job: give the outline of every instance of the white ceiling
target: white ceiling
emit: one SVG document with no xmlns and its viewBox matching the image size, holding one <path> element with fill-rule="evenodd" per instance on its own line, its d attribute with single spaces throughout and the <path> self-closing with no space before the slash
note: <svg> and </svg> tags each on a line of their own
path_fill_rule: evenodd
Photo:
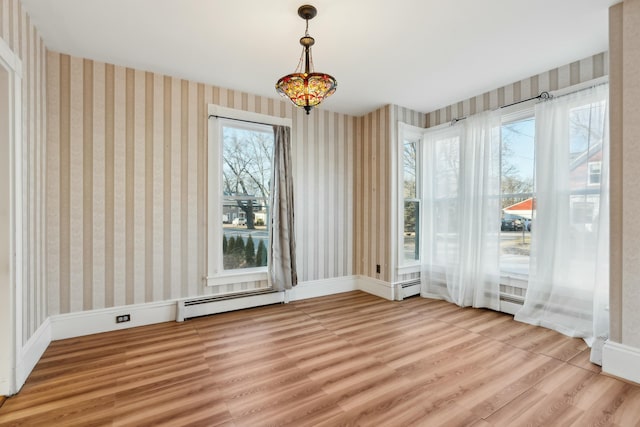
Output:
<svg viewBox="0 0 640 427">
<path fill-rule="evenodd" d="M 618 0 L 314 0 L 319 15 L 310 22 L 310 33 L 316 40 L 313 52 L 316 71 L 332 74 L 338 81 L 338 91 L 321 106 L 327 110 L 359 116 L 389 103 L 427 112 L 606 50 L 608 46 L 608 7 Z M 277 99 L 274 84 L 280 77 L 293 71 L 297 64 L 301 49 L 298 41 L 304 32 L 304 20 L 298 17 L 297 10 L 304 0 L 23 0 L 23 4 L 49 49 L 77 56 L 160 73 Z"/>
</svg>

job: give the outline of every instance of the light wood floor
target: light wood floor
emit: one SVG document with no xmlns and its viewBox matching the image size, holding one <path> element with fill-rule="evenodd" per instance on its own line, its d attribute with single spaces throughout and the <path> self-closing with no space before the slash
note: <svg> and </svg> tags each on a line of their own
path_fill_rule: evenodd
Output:
<svg viewBox="0 0 640 427">
<path fill-rule="evenodd" d="M 258 426 L 267 425 L 322 426 L 360 425 L 367 426 L 437 426 L 600 425 L 640 426 L 640 387 L 601 374 L 598 367 L 588 363 L 588 350 L 581 340 L 568 338 L 552 331 L 515 322 L 510 316 L 486 310 L 463 309 L 449 303 L 416 297 L 400 302 L 392 302 L 359 292 L 211 316 L 180 323 L 168 323 L 53 342 L 18 395 L 8 399 L 0 409 L 0 425 L 56 426 L 61 425 L 147 425 Z"/>
</svg>

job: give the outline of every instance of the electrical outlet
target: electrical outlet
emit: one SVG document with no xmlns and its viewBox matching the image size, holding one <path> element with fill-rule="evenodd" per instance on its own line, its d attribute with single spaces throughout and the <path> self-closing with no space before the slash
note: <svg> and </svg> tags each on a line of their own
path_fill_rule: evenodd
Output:
<svg viewBox="0 0 640 427">
<path fill-rule="evenodd" d="M 376 264 L 376 273 L 379 274 L 381 273 L 381 268 L 380 264 Z"/>
<path fill-rule="evenodd" d="M 128 322 L 132 319 L 130 319 L 130 314 L 126 314 L 124 315 L 120 315 L 116 316 L 116 323 L 119 323 Z"/>
</svg>

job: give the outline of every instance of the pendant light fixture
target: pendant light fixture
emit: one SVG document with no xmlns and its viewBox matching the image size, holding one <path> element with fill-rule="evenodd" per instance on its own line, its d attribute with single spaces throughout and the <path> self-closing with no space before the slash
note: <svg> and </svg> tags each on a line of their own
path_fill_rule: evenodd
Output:
<svg viewBox="0 0 640 427">
<path fill-rule="evenodd" d="M 309 20 L 316 16 L 317 12 L 316 7 L 309 5 L 303 5 L 298 10 L 298 15 L 306 21 L 306 26 L 305 35 L 300 39 L 300 43 L 303 47 L 302 53 L 297 67 L 294 72 L 283 77 L 276 82 L 276 88 L 277 92 L 291 100 L 295 105 L 304 109 L 308 115 L 312 108 L 334 93 L 337 87 L 337 82 L 333 76 L 323 73 L 314 72 L 311 51 L 311 47 L 316 41 L 308 34 L 308 28 Z"/>
</svg>

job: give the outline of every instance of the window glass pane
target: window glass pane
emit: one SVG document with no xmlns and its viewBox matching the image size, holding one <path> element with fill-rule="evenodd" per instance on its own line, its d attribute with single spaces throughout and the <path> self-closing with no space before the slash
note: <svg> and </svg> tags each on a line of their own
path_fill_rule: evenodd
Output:
<svg viewBox="0 0 640 427">
<path fill-rule="evenodd" d="M 533 117 L 511 122 L 503 125 L 501 131 L 501 205 L 502 211 L 500 240 L 501 254 L 500 263 L 503 274 L 522 276 L 528 276 L 530 248 L 530 233 L 535 221 L 534 178 L 534 155 L 535 121 Z"/>
<path fill-rule="evenodd" d="M 223 141 L 223 166 L 222 170 L 223 194 L 222 200 L 223 254 L 223 265 L 225 270 L 252 268 L 266 266 L 268 239 L 269 208 L 268 204 L 270 189 L 272 154 L 274 141 L 273 132 L 268 126 L 249 128 L 224 126 L 222 131 Z"/>
<path fill-rule="evenodd" d="M 419 254 L 419 201 L 405 201 L 404 206 L 404 255 L 404 261 L 414 261 L 420 259 Z"/>
<path fill-rule="evenodd" d="M 457 197 L 458 190 L 459 170 L 460 157 L 459 150 L 459 138 L 448 138 L 439 140 L 435 142 L 436 170 L 435 175 L 435 188 L 434 190 L 436 199 L 449 198 L 453 198 Z"/>
<path fill-rule="evenodd" d="M 578 239 L 581 247 L 587 248 L 591 241 L 595 242 L 595 228 L 598 221 L 602 157 L 602 146 L 605 129 L 606 114 L 604 102 L 599 102 L 580 106 L 571 110 L 569 115 L 570 135 L 570 162 L 569 169 L 570 193 L 570 229 L 573 238 Z"/>
<path fill-rule="evenodd" d="M 417 197 L 416 186 L 416 142 L 405 142 L 404 145 L 403 157 L 404 181 L 404 199 L 413 199 Z"/>
<path fill-rule="evenodd" d="M 430 222 L 433 232 L 433 241 L 429 244 L 432 251 L 430 256 L 434 263 L 440 265 L 446 265 L 448 260 L 456 259 L 458 252 L 458 240 L 459 226 L 457 222 L 459 205 L 458 200 L 460 165 L 460 140 L 457 136 L 436 140 L 434 145 L 433 184 L 432 192 L 433 196 L 433 207 L 431 211 L 434 216 Z"/>
<path fill-rule="evenodd" d="M 589 186 L 599 187 L 602 155 L 602 145 L 604 132 L 605 110 L 603 103 L 594 103 L 585 105 L 572 109 L 569 114 L 570 168 L 570 185 L 572 190 Z"/>
</svg>

